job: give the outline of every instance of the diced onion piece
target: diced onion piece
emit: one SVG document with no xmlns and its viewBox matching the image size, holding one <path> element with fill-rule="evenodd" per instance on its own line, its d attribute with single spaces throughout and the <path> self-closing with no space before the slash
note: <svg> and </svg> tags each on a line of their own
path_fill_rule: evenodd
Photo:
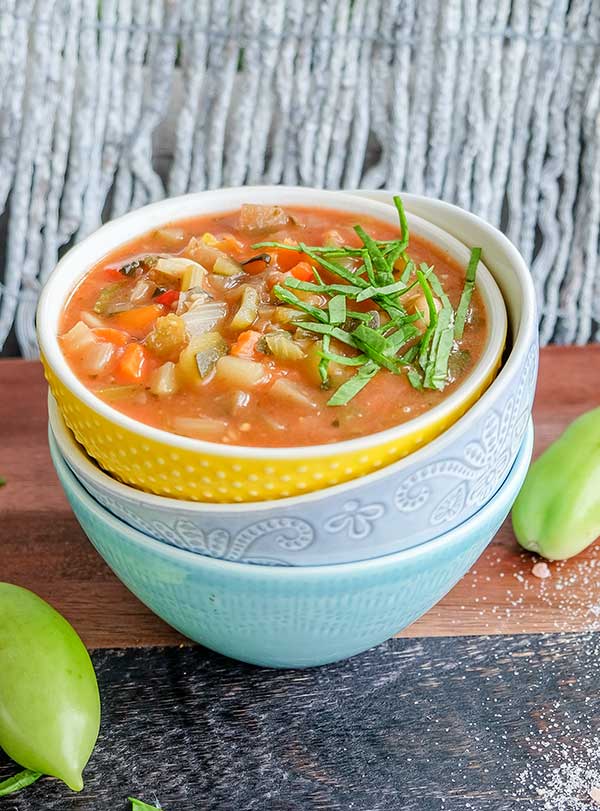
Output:
<svg viewBox="0 0 600 811">
<path fill-rule="evenodd" d="M 192 305 L 188 311 L 183 313 L 180 317 L 184 322 L 188 335 L 192 337 L 197 336 L 210 331 L 227 315 L 227 305 L 223 302 L 210 302 L 197 301 Z"/>
<path fill-rule="evenodd" d="M 146 302 L 150 300 L 155 289 L 156 289 L 156 285 L 148 279 L 142 277 L 135 284 L 130 294 L 130 302 L 135 305 Z"/>
<path fill-rule="evenodd" d="M 211 296 L 204 291 L 197 288 L 192 289 L 180 294 L 177 303 L 176 314 L 181 315 L 197 303 L 203 303 L 211 301 Z"/>
<path fill-rule="evenodd" d="M 100 317 L 94 313 L 87 311 L 82 311 L 80 314 L 80 318 L 86 325 L 92 329 L 97 328 L 101 328 L 106 326 L 106 322 Z"/>
<path fill-rule="evenodd" d="M 113 357 L 115 349 L 114 345 L 108 342 L 102 341 L 98 341 L 93 344 L 88 346 L 85 351 L 82 366 L 83 370 L 90 375 L 97 375 L 104 371 L 110 363 Z"/>
<path fill-rule="evenodd" d="M 185 239 L 186 235 L 185 231 L 183 229 L 174 227 L 166 227 L 155 230 L 155 237 L 163 242 L 175 247 L 179 246 Z"/>
<path fill-rule="evenodd" d="M 241 264 L 230 258 L 227 254 L 224 253 L 216 258 L 212 270 L 212 272 L 217 275 L 229 277 L 240 275 L 245 272 L 244 271 Z"/>
<path fill-rule="evenodd" d="M 289 224 L 290 220 L 289 216 L 282 207 L 276 206 L 253 204 L 242 204 L 240 212 L 240 226 L 241 230 L 253 232 L 256 231 L 263 231 L 276 230 Z"/>
<path fill-rule="evenodd" d="M 78 321 L 70 330 L 61 337 L 63 348 L 69 354 L 83 353 L 88 348 L 97 343 L 96 338 L 91 329 L 82 321 Z"/>
<path fill-rule="evenodd" d="M 267 334 L 263 339 L 269 351 L 277 360 L 286 361 L 291 361 L 303 359 L 306 355 L 300 346 L 292 340 L 288 333 L 281 331 Z"/>
<path fill-rule="evenodd" d="M 177 363 L 177 380 L 182 387 L 200 385 L 203 379 L 211 372 L 219 358 L 226 354 L 228 347 L 227 343 L 218 332 L 210 332 L 192 338 L 187 346 L 182 352 Z"/>
<path fill-rule="evenodd" d="M 244 285 L 243 290 L 241 304 L 236 314 L 231 322 L 230 327 L 235 330 L 242 330 L 246 329 L 252 325 L 258 316 L 259 296 L 257 290 L 249 285 Z"/>
<path fill-rule="evenodd" d="M 176 368 L 174 362 L 167 362 L 154 371 L 151 378 L 150 385 L 150 389 L 152 393 L 158 396 L 167 396 L 175 393 L 177 390 Z"/>
<path fill-rule="evenodd" d="M 95 390 L 94 393 L 99 396 L 108 401 L 117 401 L 125 399 L 130 399 L 143 392 L 145 390 L 139 385 L 123 385 L 119 386 L 113 386 Z"/>
<path fill-rule="evenodd" d="M 323 241 L 323 245 L 331 247 L 340 247 L 345 245 L 346 243 L 344 239 L 340 233 L 335 229 L 331 229 L 324 234 Z"/>
<path fill-rule="evenodd" d="M 223 435 L 227 428 L 227 422 L 207 417 L 200 417 L 196 418 L 192 417 L 177 416 L 172 419 L 170 424 L 173 431 L 180 434 L 194 438 L 204 438 L 215 439 Z"/>
<path fill-rule="evenodd" d="M 269 376 L 266 368 L 260 363 L 247 359 L 230 355 L 228 355 L 219 359 L 216 366 L 216 377 L 231 386 L 243 390 L 251 389 L 267 381 Z"/>
<path fill-rule="evenodd" d="M 317 408 L 318 404 L 311 399 L 304 388 L 285 378 L 280 378 L 275 381 L 270 390 L 273 395 L 279 398 L 304 406 L 311 408 Z"/>
</svg>

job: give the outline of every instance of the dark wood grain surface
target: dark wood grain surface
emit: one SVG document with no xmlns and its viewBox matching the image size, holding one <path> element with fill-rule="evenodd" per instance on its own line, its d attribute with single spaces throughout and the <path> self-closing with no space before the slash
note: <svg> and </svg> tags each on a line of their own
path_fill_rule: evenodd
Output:
<svg viewBox="0 0 600 811">
<path fill-rule="evenodd" d="M 12 798 L 0 799 L 1 811 L 125 811 L 128 794 L 153 803 L 158 799 L 166 811 L 535 811 L 577 811 L 594 808 L 587 794 L 599 774 L 597 665 L 598 641 L 592 634 L 395 640 L 345 662 L 309 671 L 268 671 L 233 662 L 199 648 L 104 650 L 93 655 L 104 701 L 101 737 L 85 774 L 86 784 L 82 795 L 74 795 L 58 782 L 47 778 Z M 12 769 L 0 756 L 0 779 Z"/>
<path fill-rule="evenodd" d="M 0 577 L 31 588 L 50 601 L 75 624 L 90 648 L 180 644 L 182 638 L 139 603 L 116 579 L 88 543 L 73 516 L 58 483 L 49 458 L 47 439 L 46 387 L 39 364 L 8 359 L 0 362 L 0 472 L 8 481 L 0 491 Z M 573 561 L 551 565 L 552 577 L 542 581 L 532 574 L 533 556 L 519 551 L 508 521 L 479 562 L 440 604 L 403 633 L 407 636 L 429 636 L 524 633 L 589 630 L 600 626 L 600 581 L 595 574 L 600 552 L 594 546 Z M 600 346 L 580 348 L 551 347 L 542 351 L 539 383 L 534 412 L 537 454 L 576 416 L 600 403 Z"/>
</svg>

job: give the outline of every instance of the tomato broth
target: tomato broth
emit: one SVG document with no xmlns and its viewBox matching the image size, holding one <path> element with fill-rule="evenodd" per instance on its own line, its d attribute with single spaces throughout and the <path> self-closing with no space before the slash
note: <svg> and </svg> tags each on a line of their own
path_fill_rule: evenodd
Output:
<svg viewBox="0 0 600 811">
<path fill-rule="evenodd" d="M 67 301 L 60 323 L 60 345 L 74 373 L 87 388 L 112 407 L 138 421 L 185 436 L 234 445 L 280 447 L 333 443 L 381 431 L 425 413 L 454 391 L 481 357 L 487 339 L 487 315 L 480 295 L 466 279 L 467 270 L 435 246 L 414 236 L 403 246 L 404 228 L 369 217 L 329 209 L 246 205 L 234 212 L 177 221 L 138 237 L 105 256 L 83 278 Z"/>
</svg>

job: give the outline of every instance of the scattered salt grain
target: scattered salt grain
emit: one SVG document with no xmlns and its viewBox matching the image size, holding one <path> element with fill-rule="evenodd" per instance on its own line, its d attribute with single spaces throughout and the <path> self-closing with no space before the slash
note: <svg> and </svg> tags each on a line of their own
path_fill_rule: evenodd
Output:
<svg viewBox="0 0 600 811">
<path fill-rule="evenodd" d="M 541 561 L 534 564 L 531 571 L 533 575 L 541 579 L 545 579 L 551 576 L 551 572 L 546 562 L 541 562 Z"/>
</svg>

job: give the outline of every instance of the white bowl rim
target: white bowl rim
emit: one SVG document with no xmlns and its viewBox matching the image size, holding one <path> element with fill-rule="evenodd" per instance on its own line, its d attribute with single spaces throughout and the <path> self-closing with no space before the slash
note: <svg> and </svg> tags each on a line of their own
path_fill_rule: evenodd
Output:
<svg viewBox="0 0 600 811">
<path fill-rule="evenodd" d="M 218 571 L 236 573 L 245 579 L 262 580 L 266 578 L 292 580 L 300 580 L 307 576 L 311 578 L 329 578 L 337 573 L 345 575 L 368 571 L 376 571 L 402 561 L 408 561 L 427 551 L 435 550 L 448 544 L 458 542 L 466 535 L 475 534 L 479 527 L 486 524 L 493 505 L 504 499 L 510 499 L 511 482 L 530 464 L 534 435 L 533 422 L 530 415 L 527 429 L 515 460 L 504 480 L 491 499 L 472 516 L 454 528 L 436 538 L 419 545 L 393 553 L 361 561 L 323 565 L 297 566 L 272 566 L 229 561 L 190 552 L 155 539 L 130 526 L 103 507 L 87 492 L 58 451 L 59 459 L 52 461 L 63 469 L 63 474 L 70 480 L 74 490 L 87 507 L 102 522 L 108 525 L 118 533 L 128 535 L 136 545 L 150 547 L 165 557 L 170 557 L 198 568 L 206 568 Z"/>
<path fill-rule="evenodd" d="M 343 192 L 302 187 L 276 186 L 247 186 L 203 191 L 162 200 L 135 210 L 107 223 L 72 248 L 59 262 L 45 283 L 37 309 L 38 337 L 40 347 L 51 369 L 76 397 L 111 422 L 141 437 L 175 448 L 217 457 L 272 461 L 310 459 L 361 452 L 417 433 L 455 411 L 465 399 L 480 389 L 498 355 L 499 345 L 507 335 L 507 316 L 503 298 L 492 275 L 481 261 L 478 267 L 478 288 L 486 303 L 491 324 L 484 352 L 465 380 L 437 406 L 406 422 L 378 432 L 335 443 L 293 447 L 262 447 L 220 444 L 178 435 L 135 420 L 113 408 L 96 396 L 81 383 L 69 366 L 60 348 L 56 328 L 60 311 L 73 286 L 108 250 L 94 252 L 92 260 L 82 258 L 102 239 L 139 220 L 144 222 L 143 227 L 133 228 L 129 236 L 116 242 L 113 248 L 156 227 L 192 216 L 192 209 L 202 201 L 216 198 L 214 211 L 233 210 L 249 198 L 254 201 L 281 202 L 285 204 L 304 204 L 353 212 L 360 208 L 367 215 L 390 221 L 390 204 Z M 443 229 L 423 218 L 411 213 L 407 206 L 407 216 L 416 233 L 429 232 L 435 234 L 435 244 L 468 257 L 468 250 L 464 244 Z M 61 289 L 60 276 L 64 268 L 78 263 L 82 271 L 74 275 L 67 291 Z M 232 202 L 218 208 L 216 202 L 231 198 Z M 177 212 L 178 206 L 187 209 Z M 204 210 L 211 211 L 209 203 Z"/>
</svg>

